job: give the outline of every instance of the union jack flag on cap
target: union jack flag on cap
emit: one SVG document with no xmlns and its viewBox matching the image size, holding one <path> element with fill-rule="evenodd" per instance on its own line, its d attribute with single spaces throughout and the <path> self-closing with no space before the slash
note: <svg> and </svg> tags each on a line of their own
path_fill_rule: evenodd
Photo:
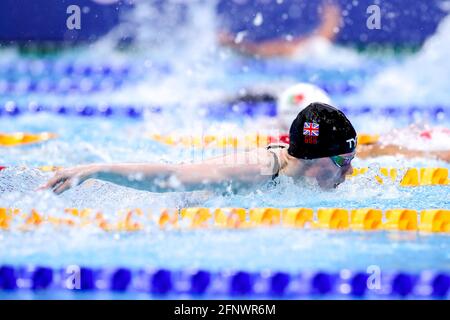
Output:
<svg viewBox="0 0 450 320">
<path fill-rule="evenodd" d="M 319 136 L 319 124 L 312 122 L 304 122 L 303 133 L 303 135 L 312 136 Z"/>
</svg>

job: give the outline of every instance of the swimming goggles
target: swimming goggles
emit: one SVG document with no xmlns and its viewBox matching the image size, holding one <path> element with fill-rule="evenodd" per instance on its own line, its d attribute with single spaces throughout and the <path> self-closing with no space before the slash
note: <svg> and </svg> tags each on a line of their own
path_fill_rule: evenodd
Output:
<svg viewBox="0 0 450 320">
<path fill-rule="evenodd" d="M 338 156 L 331 156 L 330 158 L 336 166 L 340 168 L 350 165 L 351 161 L 354 159 L 355 155 L 353 153 L 352 155 L 346 156 L 336 155 Z"/>
</svg>

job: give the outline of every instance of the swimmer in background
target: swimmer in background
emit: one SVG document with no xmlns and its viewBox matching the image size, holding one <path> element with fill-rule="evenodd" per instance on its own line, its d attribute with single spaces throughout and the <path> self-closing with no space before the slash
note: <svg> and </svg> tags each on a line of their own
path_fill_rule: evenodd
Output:
<svg viewBox="0 0 450 320">
<path fill-rule="evenodd" d="M 428 128 L 424 129 L 415 125 L 412 125 L 406 128 L 395 130 L 382 135 L 365 143 L 361 140 L 356 149 L 356 157 L 362 159 L 384 156 L 402 156 L 406 158 L 430 158 L 450 162 L 450 129 L 439 127 Z M 331 98 L 325 91 L 314 85 L 307 83 L 298 83 L 288 87 L 277 96 L 273 95 L 273 101 L 277 101 L 277 118 L 278 126 L 282 132 L 288 132 L 289 126 L 292 118 L 300 111 L 312 102 L 319 102 L 328 104 L 332 104 Z M 416 147 L 420 143 L 430 150 L 421 150 Z M 289 135 L 282 136 L 285 142 L 289 143 Z M 412 146 L 410 141 L 415 141 Z"/>
<path fill-rule="evenodd" d="M 450 140 L 450 130 L 446 128 L 421 129 L 411 125 L 410 127 L 380 136 L 380 137 L 371 143 L 358 145 L 357 150 L 357 157 L 363 159 L 384 156 L 402 156 L 406 158 L 430 158 L 448 162 L 450 162 L 450 148 L 448 148 Z M 409 139 L 417 144 L 423 143 L 421 144 L 429 145 L 433 139 L 441 139 L 445 142 L 447 142 L 447 149 L 444 145 L 441 150 L 421 150 L 401 145 L 396 137 L 404 133 L 406 139 Z"/>
<path fill-rule="evenodd" d="M 186 164 L 131 163 L 113 164 L 95 164 L 79 166 L 58 171 L 41 189 L 51 189 L 56 193 L 61 193 L 91 177 L 106 180 L 133 187 L 133 180 L 139 180 L 150 186 L 163 179 L 169 185 L 178 184 L 183 187 L 190 187 L 200 189 L 216 184 L 231 183 L 237 183 L 253 186 L 264 182 L 277 181 L 277 177 L 282 175 L 290 177 L 296 180 L 314 180 L 321 188 L 328 189 L 334 188 L 345 180 L 346 175 L 351 174 L 353 169 L 350 163 L 355 155 L 357 140 L 356 132 L 350 122 L 342 112 L 328 104 L 320 103 L 312 103 L 300 112 L 292 123 L 290 130 L 290 144 L 272 144 L 266 147 L 209 159 L 198 163 Z"/>
<path fill-rule="evenodd" d="M 222 27 L 218 34 L 218 41 L 220 45 L 231 48 L 243 54 L 265 58 L 280 57 L 289 57 L 293 55 L 310 41 L 317 38 L 332 41 L 335 37 L 341 22 L 341 11 L 337 3 L 331 0 L 324 0 L 316 2 L 294 1 L 287 1 L 274 4 L 262 3 L 258 0 L 252 0 L 250 4 L 246 3 L 241 4 L 237 3 L 230 4 L 226 11 L 232 13 L 239 10 L 237 17 L 244 15 L 240 32 L 226 30 L 235 28 Z M 242 13 L 246 6 L 251 6 L 253 3 L 255 11 Z M 258 21 L 256 11 L 262 20 L 264 15 L 270 16 L 265 21 Z M 247 34 L 256 34 L 256 39 L 247 39 Z M 232 25 L 237 19 L 234 14 L 232 19 L 228 19 Z M 313 29 L 309 30 L 317 21 L 321 21 Z M 290 14 L 291 10 L 296 12 Z"/>
<path fill-rule="evenodd" d="M 450 142 L 450 130 L 446 128 L 423 129 L 413 125 L 401 130 L 396 130 L 390 133 L 384 134 L 369 143 L 359 143 L 356 150 L 356 157 L 363 159 L 372 158 L 382 156 L 402 156 L 406 158 L 430 158 L 450 162 L 450 144 L 442 145 L 434 146 L 434 150 L 420 150 L 416 148 L 412 148 L 409 143 L 403 146 L 398 137 L 403 137 L 406 142 L 413 141 L 429 146 L 440 139 L 443 142 Z M 287 86 L 282 90 L 278 88 L 278 93 L 274 90 L 270 91 L 266 88 L 262 88 L 261 93 L 257 94 L 252 93 L 242 97 L 238 97 L 228 103 L 251 102 L 267 102 L 276 103 L 277 109 L 276 123 L 272 124 L 279 128 L 281 132 L 288 132 L 292 120 L 298 112 L 302 110 L 311 103 L 316 102 L 332 104 L 332 101 L 328 94 L 320 88 L 310 83 L 298 83 L 294 85 Z M 289 134 L 285 133 L 271 139 L 275 141 L 281 141 L 285 143 L 289 143 Z"/>
</svg>

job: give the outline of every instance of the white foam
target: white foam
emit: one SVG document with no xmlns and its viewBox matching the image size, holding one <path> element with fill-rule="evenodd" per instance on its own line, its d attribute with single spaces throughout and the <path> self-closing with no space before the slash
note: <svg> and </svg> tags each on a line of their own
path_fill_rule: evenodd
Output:
<svg viewBox="0 0 450 320">
<path fill-rule="evenodd" d="M 43 212 L 56 211 L 62 213 L 64 208 L 93 208 L 115 213 L 119 210 L 130 208 L 171 208 L 196 206 L 203 202 L 210 196 L 209 192 L 198 191 L 194 192 L 175 192 L 157 193 L 138 190 L 95 179 L 89 179 L 58 196 L 50 191 L 36 191 L 36 189 L 50 178 L 51 173 L 44 173 L 38 169 L 16 168 L 11 167 L 0 171 L 0 202 L 2 207 L 20 208 L 26 210 L 36 209 Z"/>
<path fill-rule="evenodd" d="M 301 62 L 313 67 L 324 68 L 339 68 L 337 69 L 359 67 L 366 61 L 364 55 L 358 53 L 352 49 L 343 47 L 333 43 L 328 39 L 320 37 L 312 37 L 305 43 L 298 48 L 292 60 L 296 62 Z"/>
<path fill-rule="evenodd" d="M 434 104 L 448 104 L 450 97 L 450 83 L 448 79 L 450 72 L 450 61 L 447 56 L 450 51 L 450 16 L 447 16 L 440 24 L 436 33 L 427 40 L 419 52 L 402 63 L 398 65 L 391 66 L 383 70 L 364 86 L 361 92 L 347 100 L 354 103 L 361 103 L 375 105 L 386 105 L 391 104 L 408 106 L 412 103 L 418 105 L 428 106 Z"/>
</svg>

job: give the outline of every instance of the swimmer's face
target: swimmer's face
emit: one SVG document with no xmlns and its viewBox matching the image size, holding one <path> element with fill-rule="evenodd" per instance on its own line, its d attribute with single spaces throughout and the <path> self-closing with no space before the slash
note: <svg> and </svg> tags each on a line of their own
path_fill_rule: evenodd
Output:
<svg viewBox="0 0 450 320">
<path fill-rule="evenodd" d="M 353 153 L 339 155 L 343 158 L 348 160 L 339 162 L 340 159 L 335 159 L 334 161 L 330 158 L 322 158 L 316 159 L 315 163 L 305 172 L 305 176 L 314 177 L 318 183 L 321 188 L 328 189 L 335 188 L 340 184 L 345 181 L 345 176 L 352 173 L 353 169 L 351 164 L 351 160 L 354 155 Z"/>
</svg>

